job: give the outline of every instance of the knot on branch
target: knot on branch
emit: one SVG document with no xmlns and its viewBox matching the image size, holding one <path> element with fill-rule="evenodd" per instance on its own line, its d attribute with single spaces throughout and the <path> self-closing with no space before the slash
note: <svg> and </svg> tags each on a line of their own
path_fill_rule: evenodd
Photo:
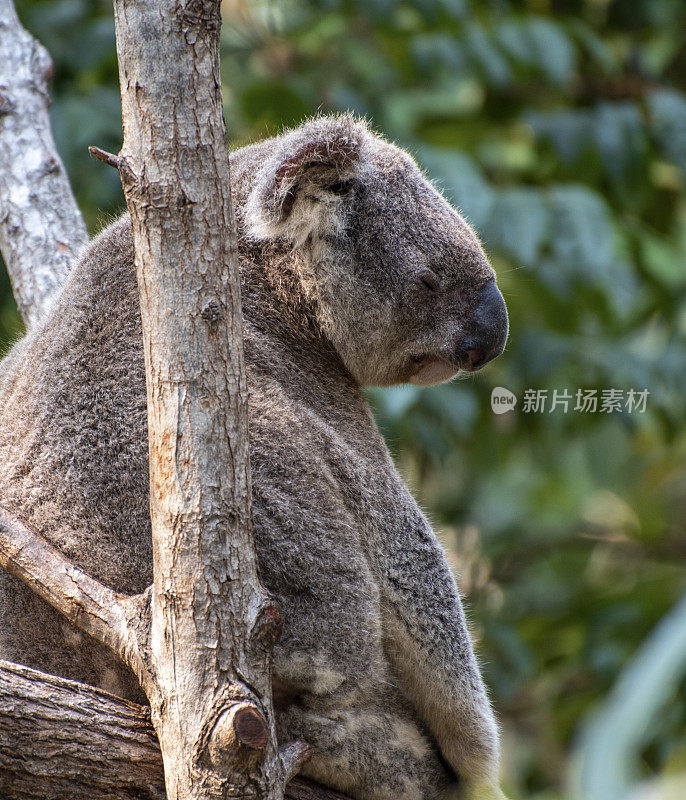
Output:
<svg viewBox="0 0 686 800">
<path fill-rule="evenodd" d="M 224 314 L 218 301 L 214 300 L 210 300 L 203 308 L 201 312 L 201 317 L 210 324 L 216 323 L 223 319 Z"/>
<path fill-rule="evenodd" d="M 50 99 L 47 95 L 47 84 L 54 78 L 54 65 L 51 57 L 46 48 L 34 39 L 32 43 L 31 62 L 31 71 L 36 87 L 41 93 L 46 94 L 46 99 L 49 104 Z"/>
<path fill-rule="evenodd" d="M 15 109 L 16 105 L 13 99 L 10 97 L 8 87 L 4 86 L 0 86 L 0 116 L 10 114 Z"/>
<path fill-rule="evenodd" d="M 229 715 L 230 719 L 231 730 L 239 742 L 253 749 L 262 749 L 266 746 L 268 735 L 268 730 L 266 721 L 260 712 L 250 702 L 236 707 L 233 713 Z"/>
<path fill-rule="evenodd" d="M 235 704 L 220 714 L 207 744 L 207 752 L 214 768 L 218 771 L 230 770 L 240 758 L 245 757 L 246 750 L 251 751 L 258 760 L 262 758 L 268 741 L 269 731 L 267 721 L 257 707 L 252 702 L 244 701 Z"/>
<path fill-rule="evenodd" d="M 269 601 L 260 611 L 251 629 L 249 639 L 250 643 L 250 647 L 253 652 L 259 652 L 270 656 L 274 646 L 282 634 L 283 628 L 283 620 L 278 607 L 273 601 Z"/>
</svg>

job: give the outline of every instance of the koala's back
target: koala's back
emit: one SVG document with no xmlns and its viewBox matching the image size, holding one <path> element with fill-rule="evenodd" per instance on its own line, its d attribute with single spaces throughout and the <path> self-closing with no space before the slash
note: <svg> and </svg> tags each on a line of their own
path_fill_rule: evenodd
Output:
<svg viewBox="0 0 686 800">
<path fill-rule="evenodd" d="M 288 325 L 279 330 L 280 310 L 260 308 L 259 291 L 244 274 L 245 347 L 250 397 L 250 425 L 255 541 L 262 581 L 277 598 L 286 624 L 275 653 L 274 677 L 277 700 L 277 726 L 281 739 L 303 738 L 329 751 L 311 764 L 312 776 L 345 788 L 345 769 L 353 770 L 351 759 L 394 761 L 387 780 L 444 785 L 447 773 L 433 744 L 400 691 L 384 655 L 382 600 L 364 552 L 364 529 L 358 511 L 364 491 L 373 496 L 376 471 L 392 483 L 394 474 L 363 397 L 329 352 L 289 338 Z M 145 377 L 130 224 L 125 217 L 96 239 L 77 266 L 44 322 L 15 347 L 0 366 L 0 504 L 51 540 L 88 573 L 121 592 L 140 592 L 152 581 Z M 134 677 L 104 648 L 83 636 L 13 577 L 0 573 L 0 657 L 96 685 L 131 699 L 144 699 Z M 380 765 L 371 768 L 377 793 L 384 780 Z M 361 792 L 358 775 L 347 787 L 355 796 Z M 399 784 L 388 785 L 390 796 L 404 796 Z M 332 746 L 347 752 L 332 757 Z M 358 733 L 349 741 L 351 725 Z"/>
<path fill-rule="evenodd" d="M 0 503 L 21 509 L 25 520 L 48 536 L 76 561 L 88 560 L 88 567 L 98 579 L 130 593 L 140 591 L 149 579 L 149 568 L 141 572 L 141 565 L 151 562 L 151 545 L 139 534 L 149 525 L 144 474 L 147 459 L 145 377 L 141 369 L 140 318 L 135 307 L 135 276 L 131 276 L 131 242 L 128 227 L 121 222 L 93 243 L 86 259 L 77 264 L 46 320 L 17 347 L 0 367 L 0 396 L 3 402 L 0 423 Z M 100 552 L 92 552 L 93 529 L 95 525 Z M 68 538 L 60 539 L 60 526 L 69 530 Z"/>
</svg>

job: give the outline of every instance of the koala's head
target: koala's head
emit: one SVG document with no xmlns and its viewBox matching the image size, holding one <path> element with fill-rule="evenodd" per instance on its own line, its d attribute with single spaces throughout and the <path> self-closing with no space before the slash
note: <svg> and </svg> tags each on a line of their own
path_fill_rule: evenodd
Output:
<svg viewBox="0 0 686 800">
<path fill-rule="evenodd" d="M 495 275 L 472 229 L 426 178 L 409 154 L 372 133 L 364 123 L 347 117 L 320 117 L 270 141 L 244 209 L 249 235 L 256 239 L 285 241 L 299 252 L 303 289 L 316 309 L 321 327 L 337 349 L 349 371 L 361 385 L 388 385 L 405 382 L 428 385 L 449 379 L 462 370 L 475 371 L 502 352 L 507 336 L 508 322 L 504 301 L 495 283 Z"/>
</svg>

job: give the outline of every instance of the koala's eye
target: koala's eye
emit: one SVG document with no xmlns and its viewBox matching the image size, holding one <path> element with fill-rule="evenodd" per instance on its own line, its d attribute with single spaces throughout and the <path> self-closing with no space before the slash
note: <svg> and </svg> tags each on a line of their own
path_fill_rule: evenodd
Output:
<svg viewBox="0 0 686 800">
<path fill-rule="evenodd" d="M 423 270 L 415 277 L 415 281 L 426 289 L 429 294 L 434 295 L 438 293 L 440 286 L 438 278 L 434 272 L 428 268 Z"/>
<path fill-rule="evenodd" d="M 326 190 L 330 193 L 339 196 L 344 196 L 348 194 L 352 188 L 353 184 L 353 180 L 346 180 L 337 182 L 326 187 Z"/>
</svg>

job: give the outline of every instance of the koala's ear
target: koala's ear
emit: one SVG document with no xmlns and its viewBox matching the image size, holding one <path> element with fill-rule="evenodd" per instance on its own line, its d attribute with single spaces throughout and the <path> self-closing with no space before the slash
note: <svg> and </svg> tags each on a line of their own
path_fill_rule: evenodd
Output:
<svg viewBox="0 0 686 800">
<path fill-rule="evenodd" d="M 246 219 L 250 235 L 259 240 L 285 237 L 298 245 L 312 233 L 329 231 L 341 224 L 340 209 L 334 201 L 336 196 L 345 193 L 347 183 L 360 174 L 362 167 L 362 147 L 365 136 L 370 136 L 365 125 L 349 117 L 337 118 L 321 117 L 271 141 L 274 149 L 257 174 L 246 205 Z"/>
</svg>

